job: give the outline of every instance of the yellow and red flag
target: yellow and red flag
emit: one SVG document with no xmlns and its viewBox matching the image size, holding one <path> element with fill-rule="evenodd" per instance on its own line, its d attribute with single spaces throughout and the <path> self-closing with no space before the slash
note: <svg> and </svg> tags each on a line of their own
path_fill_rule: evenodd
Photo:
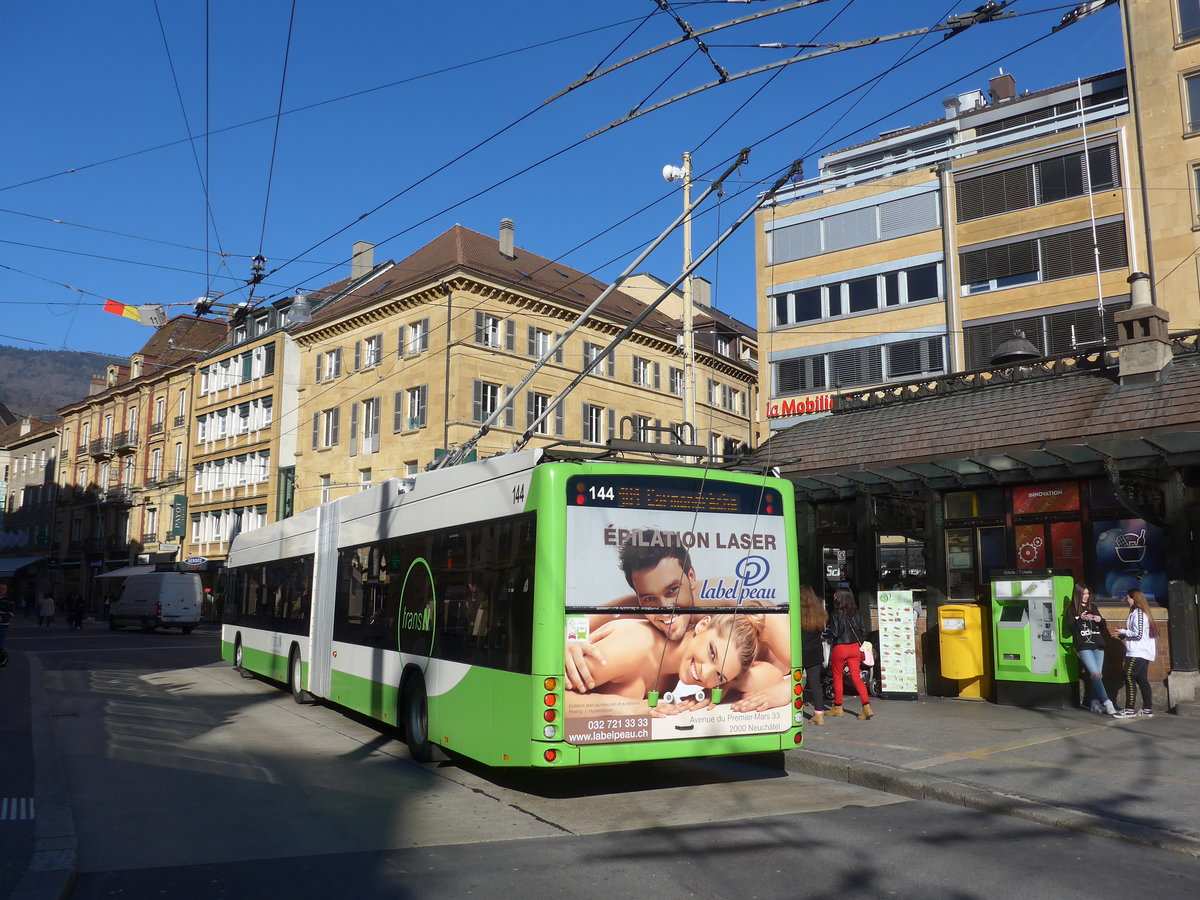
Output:
<svg viewBox="0 0 1200 900">
<path fill-rule="evenodd" d="M 103 311 L 128 318 L 140 323 L 141 317 L 138 307 L 134 306 L 123 304 L 110 299 L 106 299 L 104 304 Z"/>
</svg>

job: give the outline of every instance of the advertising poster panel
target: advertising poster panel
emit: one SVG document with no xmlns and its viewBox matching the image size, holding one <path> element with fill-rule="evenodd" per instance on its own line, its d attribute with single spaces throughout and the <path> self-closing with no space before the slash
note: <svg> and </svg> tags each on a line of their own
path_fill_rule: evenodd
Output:
<svg viewBox="0 0 1200 900">
<path fill-rule="evenodd" d="M 1141 590 L 1150 601 L 1166 602 L 1167 580 L 1165 570 L 1165 542 L 1162 529 L 1142 518 L 1093 522 L 1097 583 L 1094 588 L 1098 599 L 1123 602 L 1126 591 L 1136 588 Z"/>
<path fill-rule="evenodd" d="M 877 610 L 879 633 L 879 657 L 881 685 L 884 698 L 916 699 L 918 691 L 916 653 L 916 626 L 918 607 L 914 602 L 912 590 L 880 591 L 877 596 Z"/>
<path fill-rule="evenodd" d="M 779 495 L 756 486 L 674 478 L 600 475 L 573 478 L 567 511 L 566 632 L 567 652 L 587 661 L 595 686 L 581 691 L 569 683 L 565 698 L 565 736 L 570 743 L 589 744 L 781 732 L 791 725 L 790 637 L 787 610 L 788 600 L 787 538 Z M 630 610 L 619 614 L 606 611 L 614 606 Z M 604 656 L 600 665 L 591 651 Z"/>
</svg>

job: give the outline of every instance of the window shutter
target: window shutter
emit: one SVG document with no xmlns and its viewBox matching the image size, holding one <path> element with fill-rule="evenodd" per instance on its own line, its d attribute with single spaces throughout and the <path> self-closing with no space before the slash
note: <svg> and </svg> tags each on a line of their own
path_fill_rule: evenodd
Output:
<svg viewBox="0 0 1200 900">
<path fill-rule="evenodd" d="M 1128 265 L 1127 247 L 1124 221 L 1104 223 L 1097 227 L 1097 241 L 1100 251 L 1100 267 L 1105 270 L 1123 268 Z"/>
<path fill-rule="evenodd" d="M 791 261 L 818 255 L 822 252 L 821 245 L 821 222 L 816 220 L 774 229 L 771 234 L 771 262 L 776 263 Z"/>
<path fill-rule="evenodd" d="M 418 396 L 419 410 L 418 414 L 419 422 L 419 427 L 425 427 L 427 423 L 427 385 L 421 385 L 418 389 Z"/>
<path fill-rule="evenodd" d="M 359 410 L 359 404 L 353 401 L 350 406 L 351 415 L 349 441 L 349 454 L 352 458 L 357 455 L 358 446 Z"/>
<path fill-rule="evenodd" d="M 330 414 L 332 418 L 332 422 L 330 446 L 336 446 L 339 442 L 340 418 L 340 407 L 336 407 L 331 410 Z"/>
<path fill-rule="evenodd" d="M 515 403 L 510 402 L 505 405 L 504 420 L 505 427 L 512 428 L 514 424 L 514 409 Z M 503 388 L 503 396 L 506 400 L 513 395 L 513 390 L 509 385 Z"/>
<path fill-rule="evenodd" d="M 606 358 L 606 373 L 609 378 L 615 377 L 615 353 L 610 353 Z"/>
<path fill-rule="evenodd" d="M 334 377 L 340 377 L 342 370 L 342 352 L 341 347 L 333 351 L 334 357 Z"/>
<path fill-rule="evenodd" d="M 362 366 L 362 341 L 355 341 L 354 348 L 354 371 L 359 371 Z"/>
<path fill-rule="evenodd" d="M 485 314 L 481 311 L 477 310 L 475 313 L 475 344 L 486 344 L 485 319 Z"/>
<path fill-rule="evenodd" d="M 536 341 L 537 329 L 530 325 L 527 330 L 527 355 L 531 356 L 531 357 L 536 355 Z"/>
<path fill-rule="evenodd" d="M 373 398 L 371 409 L 371 420 L 370 424 L 371 434 L 371 443 L 370 452 L 374 453 L 379 451 L 380 443 L 380 425 L 381 397 Z"/>
<path fill-rule="evenodd" d="M 564 363 L 564 346 L 559 346 L 555 353 L 554 358 L 555 363 L 561 365 Z M 561 334 L 552 334 L 552 339 L 555 343 L 561 338 Z"/>
<path fill-rule="evenodd" d="M 403 430 L 404 422 L 404 391 L 400 390 L 394 392 L 393 432 L 399 432 Z"/>
<path fill-rule="evenodd" d="M 616 435 L 616 421 L 615 410 L 611 408 L 606 410 L 607 418 L 607 436 L 608 440 L 614 439 Z"/>
<path fill-rule="evenodd" d="M 930 192 L 879 204 L 879 240 L 884 240 L 911 235 L 939 228 L 939 209 L 936 193 Z"/>
<path fill-rule="evenodd" d="M 831 215 L 823 220 L 825 240 L 825 252 L 832 252 L 875 242 L 878 238 L 878 230 L 876 206 Z"/>
<path fill-rule="evenodd" d="M 473 406 L 472 410 L 473 422 L 478 423 L 484 422 L 483 407 L 483 386 L 482 382 L 478 380 L 473 380 Z"/>
<path fill-rule="evenodd" d="M 324 353 L 317 353 L 315 358 L 316 360 L 316 369 L 315 382 L 320 383 L 323 379 L 323 371 Z"/>
<path fill-rule="evenodd" d="M 653 386 L 656 390 L 661 388 L 661 370 L 659 362 L 653 362 Z"/>
<path fill-rule="evenodd" d="M 405 326 L 400 326 L 398 330 L 398 335 L 397 356 L 402 358 L 405 354 Z"/>
<path fill-rule="evenodd" d="M 505 321 L 505 349 L 510 352 L 515 352 L 515 338 L 516 324 L 514 320 L 509 319 Z"/>
<path fill-rule="evenodd" d="M 429 350 L 430 322 L 428 317 L 421 320 L 419 324 L 420 328 L 419 339 L 419 350 L 423 352 Z"/>
<path fill-rule="evenodd" d="M 562 402 L 555 406 L 554 413 L 554 435 L 562 437 L 564 433 L 564 419 Z"/>
<path fill-rule="evenodd" d="M 314 450 L 318 449 L 320 436 L 320 413 L 313 413 L 312 438 L 312 449 Z"/>
<path fill-rule="evenodd" d="M 526 421 L 526 429 L 532 428 L 535 417 L 535 396 L 533 392 L 527 390 L 526 395 L 526 404 L 527 408 Z"/>
</svg>

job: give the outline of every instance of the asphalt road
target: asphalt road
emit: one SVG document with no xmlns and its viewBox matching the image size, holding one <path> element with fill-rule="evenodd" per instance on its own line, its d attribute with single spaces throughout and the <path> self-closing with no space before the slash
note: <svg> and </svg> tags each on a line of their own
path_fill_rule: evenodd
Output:
<svg viewBox="0 0 1200 900">
<path fill-rule="evenodd" d="M 660 897 L 1004 897 L 1192 896 L 1200 877 L 1200 860 L 950 806 L 914 801 L 788 771 L 788 756 L 537 773 L 498 771 L 455 762 L 416 765 L 391 733 L 322 705 L 297 705 L 275 685 L 241 677 L 216 658 L 216 634 L 97 632 L 37 637 L 36 646 L 71 798 L 79 851 L 75 898 L 342 897 L 610 897 L 648 893 Z M 16 738 L 3 723 L 0 742 Z"/>
</svg>

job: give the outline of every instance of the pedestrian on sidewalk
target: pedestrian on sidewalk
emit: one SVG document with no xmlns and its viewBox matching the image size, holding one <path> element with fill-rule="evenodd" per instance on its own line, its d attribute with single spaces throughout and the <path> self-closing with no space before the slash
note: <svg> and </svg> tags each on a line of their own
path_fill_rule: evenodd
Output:
<svg viewBox="0 0 1200 900">
<path fill-rule="evenodd" d="M 824 725 L 825 700 L 821 674 L 826 658 L 822 633 L 828 621 L 828 615 L 823 603 L 808 584 L 800 587 L 801 608 L 802 652 L 804 671 L 804 692 L 811 700 L 814 708 L 812 723 L 816 725 Z"/>
<path fill-rule="evenodd" d="M 842 703 L 843 693 L 843 668 L 848 666 L 852 683 L 862 703 L 862 710 L 858 718 L 865 721 L 873 716 L 866 687 L 860 673 L 863 659 L 861 645 L 866 630 L 861 619 L 854 596 L 849 590 L 844 588 L 834 591 L 833 608 L 824 632 L 825 639 L 832 644 L 830 662 L 834 692 L 833 706 L 829 711 L 831 716 L 840 716 L 844 714 Z"/>
<path fill-rule="evenodd" d="M 77 596 L 72 605 L 69 614 L 69 630 L 82 630 L 82 624 L 85 611 L 85 604 L 82 596 Z"/>
<path fill-rule="evenodd" d="M 1117 630 L 1116 636 L 1125 641 L 1124 677 L 1126 694 L 1124 710 L 1114 714 L 1118 718 L 1148 717 L 1153 715 L 1152 693 L 1148 675 L 1149 663 L 1156 659 L 1156 639 L 1158 631 L 1144 593 L 1136 588 L 1127 592 L 1126 601 L 1130 609 L 1125 627 Z M 1142 706 L 1139 710 L 1136 706 L 1136 688 L 1141 690 Z"/>
<path fill-rule="evenodd" d="M 1108 632 L 1105 620 L 1092 600 L 1090 590 L 1086 585 L 1076 584 L 1074 592 L 1073 601 L 1067 612 L 1068 625 L 1074 637 L 1074 647 L 1084 669 L 1085 696 L 1084 703 L 1093 713 L 1115 715 L 1116 710 L 1107 694 L 1102 677 L 1105 649 L 1105 642 Z"/>
<path fill-rule="evenodd" d="M 55 612 L 55 602 L 52 594 L 48 590 L 37 603 L 38 627 L 43 627 L 50 628 L 53 623 Z"/>
</svg>

